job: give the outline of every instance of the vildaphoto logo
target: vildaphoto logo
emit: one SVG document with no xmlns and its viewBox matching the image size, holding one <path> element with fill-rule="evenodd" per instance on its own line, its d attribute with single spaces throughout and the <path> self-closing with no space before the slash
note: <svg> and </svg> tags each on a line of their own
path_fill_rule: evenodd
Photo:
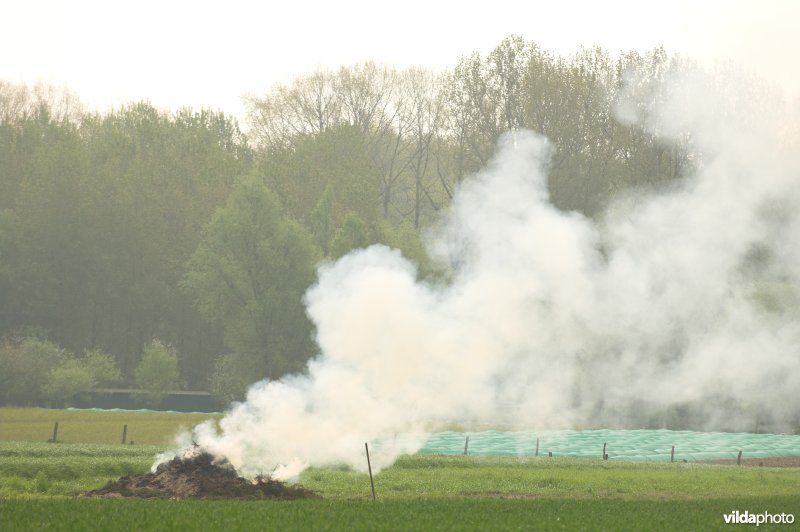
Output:
<svg viewBox="0 0 800 532">
<path fill-rule="evenodd" d="M 754 524 L 758 526 L 762 524 L 793 524 L 795 521 L 794 515 L 790 513 L 770 514 L 769 512 L 755 513 L 751 513 L 748 511 L 741 512 L 736 510 L 728 514 L 724 514 L 723 517 L 726 524 Z"/>
</svg>

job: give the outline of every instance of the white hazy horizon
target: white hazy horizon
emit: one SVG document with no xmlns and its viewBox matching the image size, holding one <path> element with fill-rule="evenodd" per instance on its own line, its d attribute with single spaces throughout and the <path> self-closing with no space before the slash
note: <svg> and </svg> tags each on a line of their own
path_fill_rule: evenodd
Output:
<svg viewBox="0 0 800 532">
<path fill-rule="evenodd" d="M 800 3 L 789 0 L 716 0 L 701 2 L 678 0 L 660 6 L 631 0 L 540 2 L 524 3 L 500 0 L 491 3 L 411 0 L 402 4 L 379 4 L 358 0 L 333 3 L 307 0 L 278 4 L 238 0 L 217 4 L 182 1 L 105 2 L 98 0 L 32 0 L 4 6 L 5 25 L 0 35 L 0 80 L 31 84 L 41 82 L 73 90 L 90 109 L 103 111 L 132 101 L 148 100 L 161 109 L 172 110 L 183 107 L 220 109 L 242 120 L 244 113 L 242 95 L 267 93 L 276 83 L 288 83 L 297 76 L 369 60 L 399 68 L 418 66 L 439 70 L 453 67 L 460 57 L 475 51 L 485 54 L 511 34 L 517 34 L 558 55 L 571 55 L 583 47 L 599 46 L 613 55 L 629 50 L 647 51 L 663 45 L 668 52 L 688 56 L 707 67 L 728 61 L 780 88 L 789 101 L 800 97 L 800 72 L 795 65 L 800 51 L 800 39 L 795 38 L 795 26 L 800 17 Z"/>
</svg>

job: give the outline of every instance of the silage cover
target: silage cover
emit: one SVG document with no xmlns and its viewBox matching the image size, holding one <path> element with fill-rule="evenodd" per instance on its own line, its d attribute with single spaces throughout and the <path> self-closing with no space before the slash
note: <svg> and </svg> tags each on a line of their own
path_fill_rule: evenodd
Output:
<svg viewBox="0 0 800 532">
<path fill-rule="evenodd" d="M 445 431 L 431 434 L 419 454 L 463 455 L 467 436 L 469 436 L 468 454 L 480 456 L 535 456 L 538 437 L 539 442 L 538 455 L 547 457 L 550 451 L 554 457 L 601 458 L 604 444 L 610 460 L 635 460 L 670 461 L 673 446 L 675 447 L 674 460 L 702 460 L 735 459 L 741 449 L 743 458 L 756 458 L 800 456 L 800 435 L 792 435 L 656 430 L 596 430 L 574 431 L 525 431 L 509 432 L 489 430 L 480 432 L 463 432 Z"/>
</svg>

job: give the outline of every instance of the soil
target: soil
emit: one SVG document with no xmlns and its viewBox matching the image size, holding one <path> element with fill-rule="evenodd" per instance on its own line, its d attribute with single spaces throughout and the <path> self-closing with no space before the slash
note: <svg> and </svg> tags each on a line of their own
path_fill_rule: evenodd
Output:
<svg viewBox="0 0 800 532">
<path fill-rule="evenodd" d="M 254 480 L 249 480 L 238 476 L 230 464 L 207 453 L 199 453 L 192 456 L 175 458 L 159 465 L 155 473 L 125 476 L 116 481 L 112 481 L 102 488 L 82 493 L 86 496 L 107 498 L 180 499 L 275 499 L 280 500 L 310 498 L 321 498 L 318 494 L 296 485 L 288 485 L 276 480 L 260 477 Z"/>
</svg>

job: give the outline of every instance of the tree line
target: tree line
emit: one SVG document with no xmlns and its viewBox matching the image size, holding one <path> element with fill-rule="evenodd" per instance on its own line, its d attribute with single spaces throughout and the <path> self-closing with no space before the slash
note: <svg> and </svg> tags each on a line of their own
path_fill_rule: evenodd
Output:
<svg viewBox="0 0 800 532">
<path fill-rule="evenodd" d="M 555 56 L 518 37 L 509 37 L 488 54 L 463 56 L 452 70 L 440 73 L 414 68 L 401 70 L 368 62 L 302 76 L 263 95 L 247 97 L 247 134 L 233 118 L 217 111 L 184 109 L 168 114 L 143 101 L 103 113 L 85 112 L 78 98 L 65 90 L 0 82 L 0 338 L 0 381 L 6 402 L 27 402 L 57 392 L 53 381 L 70 374 L 81 385 L 61 386 L 60 398 L 67 401 L 76 388 L 106 384 L 145 386 L 136 375 L 149 348 L 174 356 L 177 371 L 169 386 L 212 390 L 221 401 L 242 398 L 248 383 L 297 371 L 314 355 L 313 331 L 303 308 L 302 295 L 314 281 L 317 264 L 343 256 L 352 249 L 380 242 L 395 247 L 420 264 L 421 275 L 437 274 L 427 261 L 420 235 L 447 207 L 460 181 L 486 164 L 501 133 L 524 127 L 545 134 L 554 144 L 548 188 L 555 206 L 596 216 L 611 196 L 630 187 L 657 186 L 683 177 L 694 164 L 688 136 L 666 142 L 615 119 L 614 101 L 630 71 L 641 80 L 657 80 L 687 65 L 662 49 L 613 57 L 601 49 L 587 49 L 569 58 Z M 28 367 L 40 380 L 13 393 L 10 384 Z"/>
</svg>

